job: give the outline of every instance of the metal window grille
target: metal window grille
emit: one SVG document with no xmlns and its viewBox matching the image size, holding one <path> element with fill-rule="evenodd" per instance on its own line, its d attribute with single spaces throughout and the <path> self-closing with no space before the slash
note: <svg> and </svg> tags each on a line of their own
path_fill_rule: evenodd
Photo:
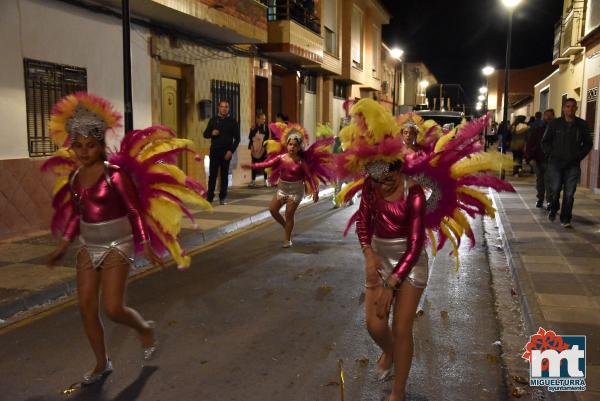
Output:
<svg viewBox="0 0 600 401">
<path fill-rule="evenodd" d="M 28 59 L 24 59 L 25 80 L 28 147 L 30 157 L 50 156 L 57 148 L 49 137 L 49 123 L 51 110 L 54 104 L 63 97 L 74 92 L 87 90 L 87 69 Z"/>
<path fill-rule="evenodd" d="M 305 78 L 305 88 L 306 92 L 314 94 L 316 94 L 317 88 L 317 77 L 313 75 L 306 75 Z"/>
<path fill-rule="evenodd" d="M 220 101 L 225 100 L 229 102 L 230 108 L 230 116 L 240 123 L 240 84 L 231 82 L 216 80 L 211 80 L 212 106 L 213 108 L 212 112 L 213 117 L 218 115 L 218 107 Z"/>
</svg>

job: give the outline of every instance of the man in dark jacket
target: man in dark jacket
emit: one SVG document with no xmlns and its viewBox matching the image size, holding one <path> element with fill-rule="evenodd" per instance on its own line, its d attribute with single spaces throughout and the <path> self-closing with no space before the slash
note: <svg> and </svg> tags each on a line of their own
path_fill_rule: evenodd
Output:
<svg viewBox="0 0 600 401">
<path fill-rule="evenodd" d="M 580 163 L 590 151 L 593 145 L 591 130 L 585 121 L 575 116 L 577 109 L 576 99 L 570 98 L 565 101 L 562 109 L 563 117 L 556 119 L 549 124 L 542 140 L 542 148 L 547 160 L 548 199 L 550 204 L 550 209 L 548 217 L 550 221 L 554 221 L 560 205 L 559 200 L 560 191 L 563 190 L 563 196 L 560 221 L 563 227 L 571 227 L 572 210 L 574 202 L 574 196 L 581 172 Z"/>
<path fill-rule="evenodd" d="M 208 124 L 203 134 L 204 138 L 211 139 L 209 174 L 207 200 L 213 202 L 217 176 L 220 169 L 220 190 L 219 194 L 220 204 L 224 205 L 227 194 L 229 166 L 232 157 L 240 142 L 240 131 L 238 122 L 229 115 L 229 102 L 223 99 L 219 104 L 217 116 L 210 119 Z"/>
<path fill-rule="evenodd" d="M 541 143 L 547 124 L 555 118 L 553 109 L 549 109 L 543 112 L 543 119 L 538 117 L 538 113 L 536 113 L 536 119 L 532 125 L 525 149 L 525 159 L 534 169 L 536 177 L 537 200 L 536 207 L 542 209 L 546 193 L 545 174 L 546 166 L 545 156 L 541 147 Z"/>
</svg>

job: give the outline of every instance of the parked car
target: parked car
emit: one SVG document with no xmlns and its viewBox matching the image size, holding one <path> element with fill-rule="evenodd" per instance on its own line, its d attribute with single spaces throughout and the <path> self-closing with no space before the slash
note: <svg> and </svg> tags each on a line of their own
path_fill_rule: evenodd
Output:
<svg viewBox="0 0 600 401">
<path fill-rule="evenodd" d="M 452 111 L 440 111 L 424 110 L 420 110 L 415 113 L 421 116 L 426 120 L 433 120 L 437 122 L 440 126 L 445 127 L 452 128 L 460 124 L 465 117 L 464 113 L 460 112 Z M 447 126 L 451 124 L 451 127 Z"/>
</svg>

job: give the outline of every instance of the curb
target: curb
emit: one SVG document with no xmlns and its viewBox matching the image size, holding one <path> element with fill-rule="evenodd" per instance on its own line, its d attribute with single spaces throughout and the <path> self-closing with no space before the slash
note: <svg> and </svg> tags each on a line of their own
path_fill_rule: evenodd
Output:
<svg viewBox="0 0 600 401">
<path fill-rule="evenodd" d="M 76 286 L 75 277 L 71 280 L 53 285 L 32 293 L 22 298 L 0 306 L 0 329 L 4 329 L 28 317 L 30 312 L 37 314 L 51 309 L 61 303 L 69 301 L 76 294 Z M 191 254 L 198 253 L 203 248 L 225 239 L 235 234 L 241 233 L 251 228 L 267 222 L 271 217 L 269 210 L 264 210 L 253 215 L 247 216 L 222 226 L 200 232 L 182 239 L 182 245 Z M 139 278 L 162 269 L 153 267 L 143 267 L 130 270 L 129 279 Z M 319 192 L 320 201 L 330 198 L 334 192 L 334 188 L 327 188 Z M 300 203 L 299 210 L 313 205 L 313 201 L 306 197 Z M 165 260 L 165 265 L 172 264 L 172 259 Z"/>
<path fill-rule="evenodd" d="M 488 191 L 490 197 L 497 212 L 495 218 L 503 248 L 508 264 L 518 297 L 521 306 L 522 316 L 527 331 L 532 334 L 537 333 L 538 328 L 543 326 L 548 327 L 539 305 L 536 300 L 535 292 L 529 279 L 524 271 L 525 269 L 520 259 L 515 257 L 519 253 L 513 251 L 510 246 L 508 235 L 505 229 L 505 222 L 510 222 L 497 192 L 490 189 Z M 560 394 L 543 389 L 546 399 L 553 401 L 577 401 L 576 396 L 570 392 L 563 392 Z"/>
</svg>

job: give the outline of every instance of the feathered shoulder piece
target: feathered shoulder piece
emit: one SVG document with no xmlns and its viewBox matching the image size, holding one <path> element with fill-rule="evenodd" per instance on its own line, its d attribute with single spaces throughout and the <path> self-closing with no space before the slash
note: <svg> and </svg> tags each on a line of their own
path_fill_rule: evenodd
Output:
<svg viewBox="0 0 600 401">
<path fill-rule="evenodd" d="M 453 253 L 457 256 L 463 233 L 469 238 L 472 246 L 476 243 L 468 218 L 480 215 L 494 216 L 495 212 L 491 201 L 480 188 L 491 188 L 498 191 L 515 191 L 511 185 L 492 174 L 510 166 L 512 162 L 504 155 L 498 153 L 484 152 L 480 140 L 480 134 L 488 122 L 488 116 L 459 126 L 445 134 L 436 141 L 432 152 L 417 152 L 406 157 L 403 172 L 422 186 L 428 194 L 425 223 L 433 249 L 441 249 L 447 240 L 452 241 Z"/>
<path fill-rule="evenodd" d="M 334 139 L 332 130 L 328 126 L 320 125 L 317 130 L 318 134 L 318 138 L 314 143 L 307 147 L 309 136 L 307 131 L 302 125 L 294 123 L 270 123 L 269 127 L 275 139 L 266 141 L 266 145 L 268 156 L 267 161 L 287 153 L 287 141 L 293 138 L 299 141 L 302 148 L 302 154 L 303 162 L 307 165 L 312 180 L 317 186 L 321 183 L 327 183 L 335 181 L 335 171 L 333 167 L 332 150 Z M 278 182 L 281 173 L 278 167 L 271 169 L 269 176 L 269 182 L 274 185 Z"/>
<path fill-rule="evenodd" d="M 178 138 L 172 130 L 163 126 L 155 126 L 142 130 L 134 130 L 126 133 L 117 152 L 107 154 L 108 162 L 127 173 L 131 178 L 136 188 L 142 207 L 141 213 L 148 229 L 152 247 L 159 253 L 168 251 L 180 267 L 188 267 L 191 260 L 182 249 L 178 241 L 182 216 L 186 216 L 193 221 L 193 217 L 187 205 L 196 205 L 210 210 L 210 204 L 204 199 L 205 191 L 201 184 L 190 179 L 177 165 L 177 156 L 185 152 L 192 152 L 192 141 Z M 57 235 L 61 235 L 72 212 L 72 204 L 69 177 L 80 166 L 70 146 L 71 138 L 77 134 L 94 136 L 102 140 L 105 131 L 119 126 L 120 115 L 113 110 L 109 102 L 97 96 L 80 92 L 68 96 L 60 100 L 54 107 L 50 124 L 52 138 L 60 147 L 56 153 L 42 164 L 41 170 L 55 173 L 57 179 L 53 191 L 53 203 L 54 213 L 51 226 L 52 232 Z M 142 251 L 142 245 L 136 243 L 136 251 Z M 102 131 L 102 137 L 97 136 Z"/>
<path fill-rule="evenodd" d="M 109 156 L 109 162 L 120 167 L 130 175 L 138 193 L 141 205 L 141 211 L 149 233 L 152 248 L 160 253 L 168 251 L 176 262 L 179 268 L 188 268 L 191 259 L 182 249 L 178 239 L 181 228 L 181 217 L 186 217 L 196 226 L 193 215 L 187 206 L 194 205 L 204 209 L 211 209 L 211 205 L 205 199 L 206 192 L 202 185 L 188 177 L 177 165 L 177 156 L 185 152 L 195 154 L 190 148 L 194 145 L 190 140 L 178 138 L 170 128 L 163 126 L 155 126 L 141 130 L 127 132 L 121 143 L 119 151 Z"/>
</svg>

